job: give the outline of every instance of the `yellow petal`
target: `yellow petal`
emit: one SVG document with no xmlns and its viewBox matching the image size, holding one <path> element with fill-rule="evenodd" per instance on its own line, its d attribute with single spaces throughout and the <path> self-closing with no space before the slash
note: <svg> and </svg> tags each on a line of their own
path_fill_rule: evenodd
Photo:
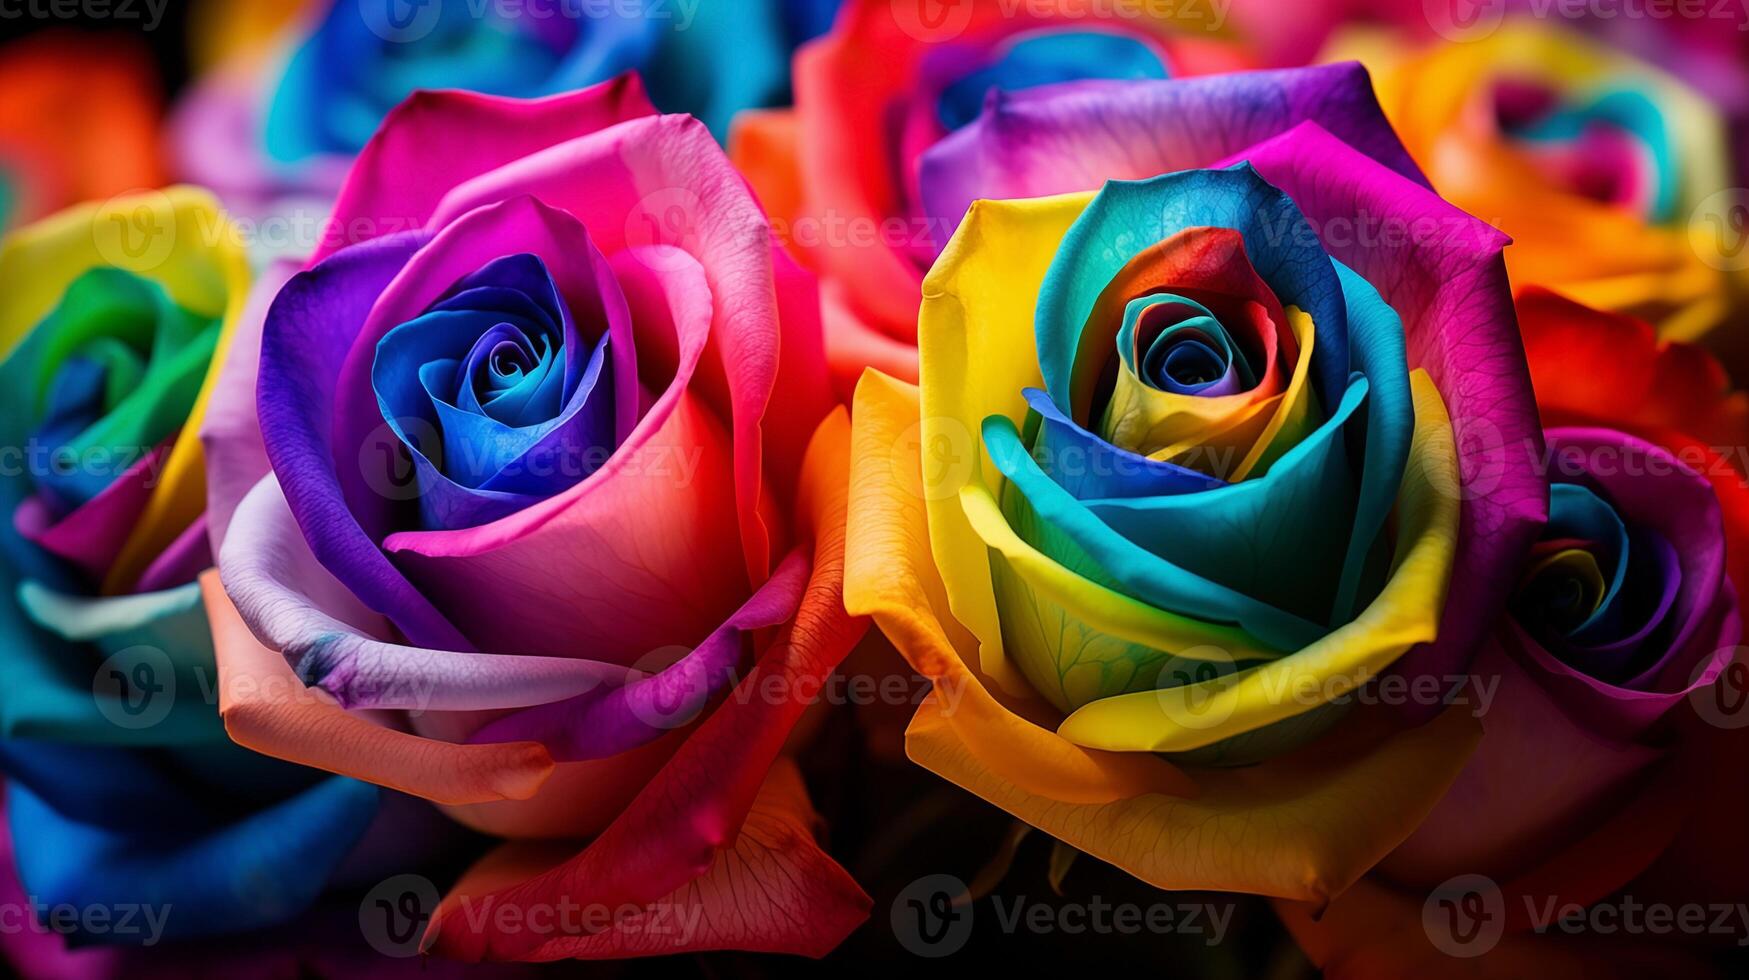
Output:
<svg viewBox="0 0 1749 980">
<path fill-rule="evenodd" d="M 1341 727 L 1305 749 L 1247 768 L 1193 771 L 1200 793 L 1193 799 L 1152 793 L 1101 805 L 1071 802 L 1031 791 L 984 764 L 962 737 L 964 722 L 947 716 L 932 699 L 925 701 L 907 733 L 907 751 L 917 763 L 1059 839 L 1160 888 L 1237 891 L 1320 902 L 1344 890 L 1404 840 L 1427 815 L 1458 774 L 1480 735 L 1480 726 L 1464 707 L 1452 708 L 1419 729 L 1391 734 L 1373 714 L 1359 709 Z"/>
<path fill-rule="evenodd" d="M 978 641 L 949 614 L 946 592 L 931 556 L 918 449 L 918 389 L 872 371 L 865 374 L 855 394 L 844 601 L 851 614 L 871 616 L 913 667 L 935 684 L 930 703 L 942 706 L 942 721 L 979 766 L 1011 785 L 1058 800 L 1095 805 L 1146 793 L 1195 793 L 1179 769 L 1150 754 L 1096 752 L 1067 742 L 1051 730 L 1062 716 L 1036 697 L 1006 697 L 986 686 L 986 678 L 973 667 Z"/>
<path fill-rule="evenodd" d="M 959 506 L 961 488 L 997 485 L 998 473 L 981 449 L 980 427 L 986 416 L 1003 414 L 1019 423 L 1025 416 L 1024 388 L 1042 386 L 1034 336 L 1034 313 L 1039 289 L 1064 235 L 1094 195 L 1088 192 L 1029 200 L 976 202 L 925 280 L 918 328 L 921 392 L 920 440 L 923 462 L 920 490 L 927 501 L 929 539 L 953 615 L 978 638 L 980 669 L 1007 693 L 1025 693 L 1028 683 L 1004 656 L 985 547 Z"/>
</svg>

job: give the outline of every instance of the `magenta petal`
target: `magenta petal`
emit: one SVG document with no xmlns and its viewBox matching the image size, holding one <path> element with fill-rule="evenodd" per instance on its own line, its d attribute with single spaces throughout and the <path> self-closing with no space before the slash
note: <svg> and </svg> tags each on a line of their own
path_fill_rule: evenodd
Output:
<svg viewBox="0 0 1749 980">
<path fill-rule="evenodd" d="M 566 139 L 654 113 L 637 76 L 628 74 L 598 85 L 550 97 L 525 100 L 461 91 L 419 91 L 393 109 L 358 157 L 342 189 L 329 224 L 336 234 L 327 235 L 310 261 L 312 266 L 347 244 L 426 226 L 441 198 L 455 186 Z"/>
<path fill-rule="evenodd" d="M 1370 282 L 1403 320 L 1410 366 L 1427 370 L 1447 405 L 1457 444 L 1460 478 L 1462 537 L 1438 640 L 1413 650 L 1393 668 L 1407 675 L 1456 676 L 1505 603 L 1521 560 L 1547 516 L 1547 486 L 1538 468 L 1543 440 L 1502 255 L 1509 239 L 1496 229 L 1460 211 L 1417 182 L 1375 162 L 1316 125 L 1308 122 L 1239 155 L 1294 199 L 1331 254 Z M 1437 704 L 1407 710 L 1432 714 Z"/>
<path fill-rule="evenodd" d="M 1663 750 L 1597 731 L 1547 689 L 1537 670 L 1503 648 L 1500 642 L 1537 644 L 1510 622 L 1502 625 L 1503 637 L 1486 639 L 1462 692 L 1467 702 L 1464 708 L 1480 715 L 1486 733 L 1445 797 L 1411 837 L 1387 861 L 1383 870 L 1395 880 L 1414 887 L 1430 887 L 1460 871 L 1492 875 L 1505 882 L 1538 865 L 1584 836 L 1584 830 L 1603 822 L 1620 804 L 1615 794 L 1664 757 Z"/>
<path fill-rule="evenodd" d="M 182 531 L 146 568 L 132 590 L 138 593 L 157 592 L 195 581 L 201 572 L 213 565 L 207 517 L 203 514 Z"/>
<path fill-rule="evenodd" d="M 692 721 L 711 698 L 734 683 L 746 643 L 753 631 L 783 624 L 794 614 L 812 569 L 807 553 L 799 550 L 791 553 L 761 588 L 717 630 L 671 666 L 610 691 L 589 694 L 524 710 L 483 727 L 470 742 L 536 741 L 546 746 L 557 761 L 565 762 L 604 758 L 636 748 Z"/>
<path fill-rule="evenodd" d="M 45 503 L 36 497 L 27 497 L 13 514 L 14 526 L 22 537 L 77 566 L 94 581 L 101 581 L 122 548 L 153 493 L 174 438 L 170 438 L 139 459 L 96 496 L 56 521 Z"/>
</svg>

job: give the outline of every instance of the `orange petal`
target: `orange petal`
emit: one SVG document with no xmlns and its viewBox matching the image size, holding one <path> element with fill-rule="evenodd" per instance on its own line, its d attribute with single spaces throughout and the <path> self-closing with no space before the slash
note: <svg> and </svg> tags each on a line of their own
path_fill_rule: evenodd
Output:
<svg viewBox="0 0 1749 980">
<path fill-rule="evenodd" d="M 22 198 L 13 217 L 27 222 L 79 201 L 105 198 L 126 191 L 158 186 L 164 180 L 156 130 L 161 109 L 153 95 L 159 88 L 154 69 L 144 46 L 123 36 L 61 35 L 50 33 L 10 43 L 0 55 L 0 135 L 0 167 L 10 172 Z"/>
<path fill-rule="evenodd" d="M 917 389 L 871 370 L 857 388 L 852 446 L 850 552 L 845 588 L 846 604 L 853 614 L 871 615 L 916 670 L 933 681 L 935 690 L 918 719 L 928 715 L 950 729 L 982 765 L 1022 791 L 1072 803 L 1101 804 L 1147 793 L 1195 794 L 1196 788 L 1177 768 L 1150 754 L 1105 752 L 1074 745 L 1053 731 L 1060 721 L 1042 701 L 1012 709 L 997 698 L 958 651 L 976 649 L 976 641 L 949 613 L 944 590 L 930 554 L 920 462 Z"/>
<path fill-rule="evenodd" d="M 793 236 L 794 223 L 803 209 L 803 182 L 797 158 L 798 127 L 794 109 L 743 110 L 734 117 L 727 146 L 731 161 L 747 179 L 771 220 L 777 237 L 797 260 L 811 267 L 806 249 L 799 247 Z"/>
<path fill-rule="evenodd" d="M 531 742 L 460 746 L 387 729 L 344 711 L 324 692 L 304 687 L 281 655 L 259 644 L 220 585 L 216 569 L 201 575 L 201 586 L 213 635 L 219 674 L 219 708 L 229 736 L 240 745 L 270 756 L 359 779 L 440 803 L 458 804 L 532 797 L 554 768 L 546 748 Z"/>
</svg>

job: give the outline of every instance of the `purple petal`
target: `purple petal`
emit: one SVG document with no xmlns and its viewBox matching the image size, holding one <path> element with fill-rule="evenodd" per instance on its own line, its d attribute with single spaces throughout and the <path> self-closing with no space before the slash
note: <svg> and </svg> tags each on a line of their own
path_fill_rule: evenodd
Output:
<svg viewBox="0 0 1749 980">
<path fill-rule="evenodd" d="M 257 410 L 266 454 L 312 553 L 360 602 L 391 619 L 416 644 L 466 650 L 469 645 L 451 623 L 389 562 L 348 504 L 345 484 L 363 482 L 362 464 L 379 462 L 359 455 L 337 456 L 332 444 L 341 367 L 373 303 L 428 237 L 420 231 L 384 237 L 343 251 L 290 279 L 273 303 L 264 322 L 257 388 Z M 393 439 L 385 429 L 382 442 Z M 384 484 L 383 494 L 396 489 Z"/>
<path fill-rule="evenodd" d="M 1143 179 L 1174 171 L 1204 167 L 1306 121 L 1316 122 L 1380 164 L 1424 186 L 1426 182 L 1380 111 L 1366 70 L 1355 62 L 1307 69 L 1237 73 L 1169 81 L 1100 85 L 1057 85 L 993 95 L 980 119 L 948 136 L 924 154 L 921 163 L 923 205 L 942 246 L 973 200 L 1035 197 L 1098 188 L 1108 179 Z"/>
</svg>

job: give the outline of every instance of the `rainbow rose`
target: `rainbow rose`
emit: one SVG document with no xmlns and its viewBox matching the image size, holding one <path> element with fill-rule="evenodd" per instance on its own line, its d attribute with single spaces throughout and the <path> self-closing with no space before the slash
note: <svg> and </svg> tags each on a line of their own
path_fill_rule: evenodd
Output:
<svg viewBox="0 0 1749 980">
<path fill-rule="evenodd" d="M 5 808 L 23 888 L 42 909 L 81 909 L 72 924 L 48 922 L 75 944 L 133 944 L 254 929 L 290 920 L 348 872 L 381 875 L 351 852 L 379 815 L 377 788 L 257 756 L 231 743 L 209 696 L 217 682 L 212 641 L 196 577 L 211 565 L 200 428 L 216 373 L 244 311 L 250 280 L 248 266 L 211 194 L 182 186 L 73 207 L 11 234 L 0 249 L 0 349 L 0 555 L 0 626 L 7 683 L 0 693 L 0 768 L 6 775 Z"/>
<path fill-rule="evenodd" d="M 1635 315 L 1653 323 L 1664 337 L 1693 340 L 1747 307 L 1749 248 L 1746 192 L 1734 188 L 1728 123 L 1714 103 L 1676 77 L 1592 38 L 1548 24 L 1514 18 L 1481 37 L 1438 43 L 1416 51 L 1390 36 L 1333 45 L 1332 57 L 1361 57 L 1375 72 L 1381 104 L 1409 150 L 1452 203 L 1500 227 L 1515 239 L 1507 259 L 1514 284 L 1551 287 L 1596 308 Z"/>
<path fill-rule="evenodd" d="M 434 800 L 466 826 L 512 840 L 465 873 L 430 921 L 424 946 L 460 960 L 594 958 L 721 948 L 824 954 L 867 915 L 868 899 L 814 841 L 815 814 L 783 743 L 823 680 L 864 631 L 841 605 L 848 422 L 826 389 L 814 284 L 776 248 L 764 215 L 703 124 L 688 117 L 657 115 L 632 77 L 531 102 L 469 93 L 421 93 L 395 110 L 362 154 L 338 200 L 335 226 L 366 233 L 289 277 L 225 370 L 207 428 L 223 590 L 209 589 L 227 729 L 250 748 Z M 571 902 L 616 914 L 560 917 L 550 930 L 522 929 L 505 911 L 538 915 Z M 688 927 L 655 930 L 626 907 Z"/>
<path fill-rule="evenodd" d="M 1486 735 L 1456 781 L 1416 831 L 1357 886 L 1325 909 L 1283 904 L 1283 917 L 1311 957 L 1333 977 L 1402 976 L 1467 960 L 1483 975 L 1599 976 L 1708 975 L 1704 946 L 1740 943 L 1749 924 L 1734 917 L 1720 930 L 1715 910 L 1740 908 L 1749 894 L 1749 852 L 1738 829 L 1749 810 L 1749 782 L 1740 765 L 1749 737 L 1739 585 L 1749 571 L 1749 488 L 1738 453 L 1749 439 L 1749 398 L 1728 389 L 1721 366 L 1696 347 L 1656 340 L 1652 326 L 1533 288 L 1521 292 L 1518 306 L 1546 433 L 1550 518 L 1518 573 L 1508 613 L 1495 624 L 1470 669 L 1497 690 L 1482 719 Z M 1675 921 L 1680 909 L 1712 908 L 1701 927 Z"/>
<path fill-rule="evenodd" d="M 1501 255 L 1506 238 L 1438 198 L 1384 123 L 1360 70 L 1339 68 L 1037 92 L 1011 108 L 999 101 L 967 136 L 958 176 L 976 200 L 923 285 L 919 386 L 865 374 L 855 401 L 847 607 L 876 621 L 916 669 L 937 683 L 907 732 L 911 758 L 1062 840 L 1162 888 L 1219 888 L 1317 901 L 1339 893 L 1411 833 L 1460 769 L 1477 733 L 1470 717 L 1438 703 L 1378 706 L 1372 689 L 1419 691 L 1460 674 L 1545 513 L 1535 468 L 1497 449 L 1540 439 Z M 1048 197 L 1009 198 L 1137 171 L 1156 175 Z M 1281 123 L 1298 106 L 1319 106 L 1322 122 Z M 1209 147 L 1237 142 L 1223 161 Z"/>
<path fill-rule="evenodd" d="M 534 97 L 564 92 L 638 68 L 649 81 L 657 102 L 669 110 L 693 112 L 719 133 L 737 109 L 774 103 L 788 92 L 788 53 L 798 42 L 824 29 L 837 0 L 762 0 L 729 4 L 674 0 L 319 0 L 257 4 L 205 3 L 197 19 L 205 71 L 177 109 L 170 134 L 179 175 L 214 188 L 229 205 L 255 215 L 302 207 L 324 211 L 354 159 L 392 108 L 420 88 L 455 88 L 516 97 Z M 271 243 L 301 259 L 316 247 L 309 228 L 284 231 L 293 241 Z"/>
<path fill-rule="evenodd" d="M 822 275 L 829 359 L 840 394 L 847 399 L 863 367 L 872 366 L 907 381 L 916 379 L 916 319 L 921 283 L 959 217 L 944 222 L 929 200 L 936 145 L 978 117 L 990 91 L 1010 93 L 1054 82 L 1096 86 L 1114 81 L 1176 77 L 1245 67 L 1244 54 L 1223 38 L 1222 6 L 1205 0 L 1168 4 L 1044 4 L 994 0 L 941 3 L 930 0 L 850 0 L 830 33 L 802 47 L 795 60 L 795 109 L 745 113 L 737 118 L 730 142 L 731 156 L 753 184 L 794 254 Z"/>
</svg>

